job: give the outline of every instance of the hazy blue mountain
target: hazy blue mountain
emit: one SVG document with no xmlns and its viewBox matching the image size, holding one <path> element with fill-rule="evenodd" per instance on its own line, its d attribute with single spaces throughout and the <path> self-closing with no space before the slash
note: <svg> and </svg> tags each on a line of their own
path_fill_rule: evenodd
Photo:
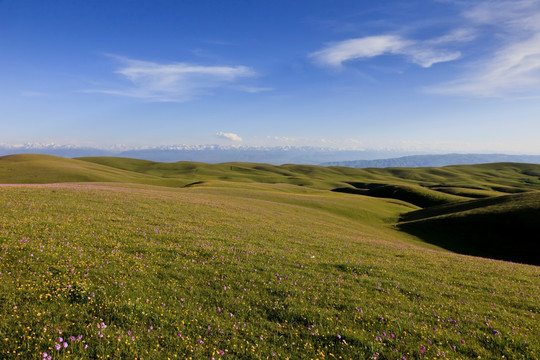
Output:
<svg viewBox="0 0 540 360">
<path fill-rule="evenodd" d="M 158 161 L 172 162 L 181 161 L 193 161 L 211 163 L 234 162 L 250 162 L 274 164 L 285 164 L 289 163 L 298 164 L 319 164 L 323 162 L 334 161 L 341 161 L 362 158 L 372 159 L 385 156 L 394 156 L 400 153 L 387 151 L 369 151 L 339 150 L 323 148 L 309 147 L 224 147 L 208 145 L 204 146 L 179 148 L 160 148 L 129 150 L 120 153 L 119 156 Z"/>
<path fill-rule="evenodd" d="M 0 145 L 0 156 L 15 154 L 32 153 L 50 155 L 70 158 L 88 156 L 113 156 L 119 152 L 115 150 L 101 149 L 89 147 L 84 147 L 65 145 L 61 145 L 51 144 L 47 145 L 39 144 L 23 144 L 25 145 L 12 146 Z"/>
<path fill-rule="evenodd" d="M 36 153 L 60 156 L 69 158 L 87 156 L 116 156 L 163 162 L 191 161 L 211 163 L 234 162 L 251 162 L 275 164 L 284 164 L 288 163 L 301 164 L 319 164 L 323 162 L 352 160 L 360 158 L 371 159 L 404 155 L 403 152 L 370 150 L 361 151 L 357 150 L 341 150 L 313 147 L 249 147 L 245 146 L 235 147 L 230 147 L 214 145 L 179 145 L 132 149 L 119 148 L 113 149 L 101 149 L 75 146 L 55 145 L 28 144 L 19 146 L 0 146 L 0 156 L 21 153 Z"/>
<path fill-rule="evenodd" d="M 25 144 L 16 146 L 0 145 L 0 156 L 5 155 L 23 153 L 37 153 L 70 158 L 88 156 L 116 156 L 163 162 L 192 161 L 210 163 L 235 162 L 250 162 L 274 164 L 307 164 L 328 166 L 367 167 L 417 167 L 504 162 L 540 163 L 540 155 L 471 154 L 417 155 L 395 150 L 344 150 L 316 147 L 260 147 L 205 145 L 182 145 L 162 146 L 132 149 L 120 146 L 113 148 L 105 149 L 67 145 L 47 144 Z"/>
<path fill-rule="evenodd" d="M 327 162 L 320 164 L 324 166 L 341 166 L 359 168 L 364 168 L 373 167 L 377 168 L 392 167 L 437 167 L 451 165 L 468 165 L 485 163 L 506 162 L 510 162 L 531 163 L 540 164 L 540 155 L 517 155 L 495 154 L 444 154 L 442 155 L 415 155 L 393 158 L 370 160 L 340 161 Z"/>
</svg>

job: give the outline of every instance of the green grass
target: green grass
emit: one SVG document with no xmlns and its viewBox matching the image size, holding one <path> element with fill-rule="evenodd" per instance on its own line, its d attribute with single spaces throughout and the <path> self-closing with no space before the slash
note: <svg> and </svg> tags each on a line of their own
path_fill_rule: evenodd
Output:
<svg viewBox="0 0 540 360">
<path fill-rule="evenodd" d="M 40 358 L 43 351 L 58 358 L 129 358 L 162 359 L 172 358 L 217 359 L 301 358 L 394 359 L 439 358 L 465 359 L 474 358 L 535 358 L 540 350 L 538 316 L 539 267 L 467 257 L 446 252 L 422 249 L 400 240 L 396 233 L 380 227 L 411 206 L 390 200 L 304 189 L 297 193 L 291 185 L 254 184 L 248 187 L 211 185 L 193 188 L 175 189 L 139 185 L 67 184 L 1 187 L 0 248 L 0 330 L 2 358 Z M 353 214 L 353 208 L 365 210 L 360 214 Z M 65 341 L 68 346 L 54 349 Z"/>
<path fill-rule="evenodd" d="M 0 185 L 0 354 L 0 358 L 41 359 L 44 352 L 56 359 L 186 359 L 340 358 L 345 359 L 479 359 L 537 359 L 540 352 L 539 303 L 540 267 L 461 255 L 444 250 L 455 244 L 460 232 L 436 242 L 432 236 L 458 231 L 464 220 L 470 230 L 485 221 L 491 225 L 514 219 L 510 240 L 493 247 L 535 249 L 540 198 L 537 181 L 540 167 L 523 164 L 502 164 L 424 169 L 356 169 L 290 165 L 174 163 L 170 164 L 115 158 L 73 160 L 37 155 L 0 157 L 0 183 L 36 185 Z M 459 251 L 475 251 L 478 238 L 459 244 Z M 333 192 L 337 188 L 348 188 L 371 196 Z M 500 230 L 480 227 L 478 233 L 495 234 Z M 533 237 L 523 238 L 518 230 L 528 231 Z"/>
</svg>

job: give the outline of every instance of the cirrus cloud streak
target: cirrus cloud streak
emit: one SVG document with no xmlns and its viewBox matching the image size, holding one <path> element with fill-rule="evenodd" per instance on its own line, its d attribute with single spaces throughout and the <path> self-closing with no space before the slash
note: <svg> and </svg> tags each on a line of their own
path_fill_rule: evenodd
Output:
<svg viewBox="0 0 540 360">
<path fill-rule="evenodd" d="M 463 12 L 463 17 L 479 28 L 484 28 L 491 33 L 495 33 L 500 40 L 497 48 L 471 65 L 469 71 L 453 81 L 428 89 L 432 92 L 459 95 L 471 95 L 481 97 L 500 97 L 508 95 L 533 96 L 540 96 L 540 2 L 528 0 L 509 1 L 501 0 L 477 3 Z"/>
<path fill-rule="evenodd" d="M 185 102 L 209 93 L 213 90 L 221 88 L 232 88 L 240 79 L 256 76 L 256 72 L 249 67 L 241 65 L 235 66 L 209 66 L 178 62 L 165 64 L 147 61 L 138 60 L 113 55 L 111 56 L 123 64 L 115 73 L 120 75 L 125 82 L 113 89 L 98 89 L 86 90 L 85 92 L 101 93 L 136 98 L 153 102 Z M 235 90 L 242 91 L 243 86 L 235 86 Z M 251 89 L 258 89 L 253 87 L 245 87 Z"/>
<path fill-rule="evenodd" d="M 443 49 L 439 49 L 432 45 L 408 39 L 398 35 L 379 35 L 345 40 L 331 45 L 309 55 L 317 62 L 322 65 L 337 67 L 341 66 L 345 62 L 374 57 L 382 55 L 400 55 L 404 56 L 411 62 L 427 69 L 436 63 L 451 61 L 460 58 L 461 54 L 459 51 L 448 51 Z"/>
</svg>

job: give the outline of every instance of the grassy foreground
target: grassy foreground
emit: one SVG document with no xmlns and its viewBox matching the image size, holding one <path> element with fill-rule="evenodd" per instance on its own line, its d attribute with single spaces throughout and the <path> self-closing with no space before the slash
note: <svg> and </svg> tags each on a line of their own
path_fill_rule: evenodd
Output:
<svg viewBox="0 0 540 360">
<path fill-rule="evenodd" d="M 87 184 L 0 186 L 0 341 L 0 358 L 43 359 L 167 359 L 182 358 L 205 359 L 337 358 L 348 359 L 537 359 L 540 353 L 540 267 L 464 256 L 415 246 L 413 239 L 389 226 L 406 213 L 420 208 L 402 201 L 337 193 L 286 184 L 226 183 L 216 182 L 180 189 L 145 185 Z"/>
</svg>

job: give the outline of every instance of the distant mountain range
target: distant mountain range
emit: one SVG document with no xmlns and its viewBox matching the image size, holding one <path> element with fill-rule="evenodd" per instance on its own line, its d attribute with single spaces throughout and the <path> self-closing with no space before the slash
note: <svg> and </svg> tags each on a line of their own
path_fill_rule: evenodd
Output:
<svg viewBox="0 0 540 360">
<path fill-rule="evenodd" d="M 70 158 L 90 156 L 112 156 L 133 158 L 161 162 L 191 161 L 208 163 L 241 162 L 265 163 L 278 165 L 283 164 L 304 164 L 328 166 L 342 166 L 359 168 L 372 167 L 420 167 L 503 162 L 516 162 L 540 164 L 540 155 L 471 154 L 418 155 L 397 150 L 345 150 L 316 147 L 294 147 L 290 146 L 276 147 L 225 146 L 215 145 L 176 145 L 136 148 L 129 148 L 121 146 L 106 149 L 71 145 L 29 143 L 21 145 L 0 145 L 0 156 L 4 155 L 26 153 L 36 153 Z"/>
<path fill-rule="evenodd" d="M 314 165 L 331 161 L 342 161 L 358 159 L 373 159 L 400 156 L 404 152 L 391 150 L 343 150 L 315 147 L 293 147 L 289 146 L 279 147 L 222 146 L 218 145 L 177 145 L 150 147 L 130 149 L 120 146 L 109 149 L 103 149 L 68 145 L 46 144 L 0 145 L 0 156 L 5 155 L 23 153 L 36 153 L 71 158 L 87 156 L 112 156 L 125 157 L 162 162 L 168 162 L 189 161 L 211 163 L 236 162 L 248 162 L 265 163 L 278 165 L 283 164 L 310 164 Z"/>
<path fill-rule="evenodd" d="M 359 168 L 367 168 L 371 167 L 375 168 L 396 167 L 436 167 L 452 165 L 469 165 L 486 163 L 505 162 L 512 162 L 540 164 L 540 155 L 517 155 L 495 154 L 444 154 L 442 155 L 416 155 L 394 158 L 370 160 L 338 161 L 322 163 L 321 166 L 341 166 Z"/>
</svg>

